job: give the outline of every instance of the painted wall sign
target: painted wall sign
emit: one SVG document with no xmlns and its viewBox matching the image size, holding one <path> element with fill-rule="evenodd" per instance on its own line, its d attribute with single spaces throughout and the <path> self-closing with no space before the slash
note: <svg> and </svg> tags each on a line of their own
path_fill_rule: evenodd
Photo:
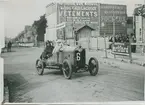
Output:
<svg viewBox="0 0 145 105">
<path fill-rule="evenodd" d="M 127 32 L 126 28 L 127 14 L 127 10 L 125 5 L 121 5 L 105 4 L 101 4 L 100 7 L 100 22 L 106 24 L 102 27 L 101 25 L 100 30 L 100 34 L 103 35 L 104 33 L 108 35 L 113 35 L 113 22 L 115 22 L 115 34 L 126 34 Z"/>
<path fill-rule="evenodd" d="M 80 22 L 84 22 L 97 23 L 98 25 L 99 21 L 98 4 L 94 5 L 82 4 L 62 4 L 58 5 L 58 7 L 59 13 L 58 13 L 60 17 L 60 21 L 71 22 L 79 23 Z"/>
</svg>

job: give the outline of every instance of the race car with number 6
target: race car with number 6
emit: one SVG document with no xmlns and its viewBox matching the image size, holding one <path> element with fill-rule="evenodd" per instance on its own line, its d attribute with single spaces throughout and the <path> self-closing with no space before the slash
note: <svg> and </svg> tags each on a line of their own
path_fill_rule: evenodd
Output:
<svg viewBox="0 0 145 105">
<path fill-rule="evenodd" d="M 88 61 L 87 62 L 86 55 L 86 49 L 83 48 L 79 46 L 70 46 L 66 44 L 62 44 L 61 47 L 55 48 L 55 47 L 53 48 L 57 51 L 53 51 L 52 56 L 50 57 L 44 62 L 41 58 L 37 59 L 36 64 L 37 73 L 40 75 L 43 75 L 44 69 L 58 69 L 62 71 L 65 78 L 67 79 L 71 79 L 72 75 L 72 73 L 84 72 L 89 71 L 92 76 L 96 76 L 98 72 L 99 68 L 99 64 L 97 59 L 93 57 L 90 57 Z"/>
</svg>

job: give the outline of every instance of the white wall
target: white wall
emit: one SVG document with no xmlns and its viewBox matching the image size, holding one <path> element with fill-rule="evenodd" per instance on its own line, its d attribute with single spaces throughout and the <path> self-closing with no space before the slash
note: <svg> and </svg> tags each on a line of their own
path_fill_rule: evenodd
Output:
<svg viewBox="0 0 145 105">
<path fill-rule="evenodd" d="M 89 47 L 89 43 L 88 45 L 89 41 L 88 37 L 84 37 L 86 38 L 80 38 L 79 40 L 79 44 L 84 48 L 88 49 Z"/>
<path fill-rule="evenodd" d="M 143 33 L 144 43 L 145 41 L 145 18 L 143 18 Z"/>
<path fill-rule="evenodd" d="M 104 38 L 103 37 L 98 37 L 98 40 L 97 40 L 97 38 L 90 38 L 90 44 L 88 44 L 89 43 L 89 39 L 88 38 L 82 38 L 79 40 L 79 43 L 84 48 L 88 49 L 90 47 L 90 49 L 97 49 L 97 46 L 98 46 L 99 49 L 105 49 L 105 42 L 104 42 Z M 109 48 L 109 42 L 108 42 L 109 39 L 106 37 L 106 47 Z M 98 41 L 98 43 L 97 42 Z M 98 45 L 97 45 L 98 44 Z"/>
<path fill-rule="evenodd" d="M 5 42 L 4 37 L 4 9 L 0 7 L 0 55 L 1 55 L 1 48 L 2 48 L 6 45 L 3 44 L 5 44 L 4 40 Z M 2 103 L 3 99 L 3 82 L 4 84 L 3 79 L 3 74 L 4 72 L 3 71 L 4 67 L 3 69 L 4 62 L 2 58 L 1 57 L 1 56 L 0 57 L 0 88 L 1 86 L 0 91 L 0 103 Z M 0 4 L 0 6 L 1 6 L 1 5 Z"/>
<path fill-rule="evenodd" d="M 47 22 L 47 26 L 49 27 L 46 28 L 45 41 L 48 40 L 56 40 L 57 38 L 56 29 L 55 28 L 57 24 L 57 14 L 55 11 L 54 13 L 50 14 L 52 15 L 46 16 Z"/>
<path fill-rule="evenodd" d="M 4 47 L 5 42 L 4 41 L 4 9 L 0 8 L 0 50 L 3 46 Z"/>
<path fill-rule="evenodd" d="M 136 16 L 136 22 L 135 20 L 136 24 L 136 36 L 137 42 L 141 42 L 142 40 L 142 17 L 140 16 Z M 140 34 L 140 30 L 141 28 L 141 32 Z"/>
<path fill-rule="evenodd" d="M 98 45 L 99 50 L 100 49 L 105 49 L 105 45 L 104 38 L 102 37 L 98 37 L 98 39 L 97 41 L 97 38 L 91 38 L 90 42 L 90 46 L 92 49 L 96 49 L 97 47 L 97 43 Z M 109 48 L 108 38 L 106 36 L 106 47 Z M 98 41 L 98 43 L 96 42 Z"/>
</svg>

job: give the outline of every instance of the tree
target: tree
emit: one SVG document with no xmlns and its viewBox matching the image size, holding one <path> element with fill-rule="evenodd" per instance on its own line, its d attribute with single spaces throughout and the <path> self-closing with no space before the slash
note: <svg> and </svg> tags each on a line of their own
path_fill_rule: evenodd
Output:
<svg viewBox="0 0 145 105">
<path fill-rule="evenodd" d="M 38 36 L 37 39 L 37 41 L 44 41 L 44 35 L 46 31 L 45 30 L 47 25 L 47 21 L 45 17 L 45 13 L 43 16 L 40 16 L 40 19 L 36 21 L 33 21 L 35 22 L 31 25 L 34 27 L 36 27 L 36 32 Z"/>
</svg>

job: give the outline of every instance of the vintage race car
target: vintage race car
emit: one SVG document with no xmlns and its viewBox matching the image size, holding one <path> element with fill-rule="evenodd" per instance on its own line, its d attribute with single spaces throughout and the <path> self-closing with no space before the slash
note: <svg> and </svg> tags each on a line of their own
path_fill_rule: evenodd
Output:
<svg viewBox="0 0 145 105">
<path fill-rule="evenodd" d="M 76 73 L 80 71 L 89 71 L 92 76 L 96 76 L 98 72 L 99 68 L 99 64 L 97 59 L 93 57 L 92 57 L 88 60 L 88 64 L 86 64 L 87 60 L 86 59 L 86 50 L 83 48 L 79 46 L 71 46 L 65 44 L 58 46 L 56 46 L 54 48 L 54 50 L 51 57 L 50 57 L 45 61 L 44 62 L 41 58 L 37 59 L 36 64 L 37 73 L 40 75 L 44 75 L 43 74 L 45 68 L 52 69 L 60 69 L 63 73 L 65 78 L 67 79 L 71 79 L 72 73 L 74 72 Z"/>
</svg>

